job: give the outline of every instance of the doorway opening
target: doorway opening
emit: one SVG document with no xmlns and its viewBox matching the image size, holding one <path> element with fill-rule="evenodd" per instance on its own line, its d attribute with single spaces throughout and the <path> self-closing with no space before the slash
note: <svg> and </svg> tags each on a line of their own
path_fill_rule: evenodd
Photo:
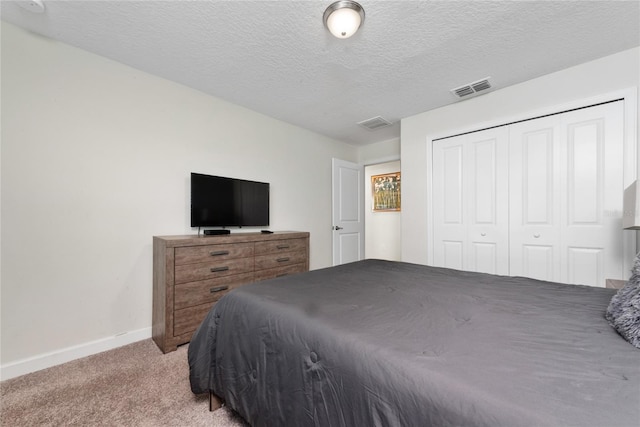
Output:
<svg viewBox="0 0 640 427">
<path fill-rule="evenodd" d="M 365 258 L 372 258 L 399 261 L 401 260 L 401 210 L 385 209 L 380 209 L 374 210 L 374 186 L 372 183 L 372 177 L 390 174 L 394 174 L 400 172 L 400 160 L 370 165 L 366 165 L 364 169 L 364 196 L 365 200 L 364 205 L 365 221 Z"/>
</svg>

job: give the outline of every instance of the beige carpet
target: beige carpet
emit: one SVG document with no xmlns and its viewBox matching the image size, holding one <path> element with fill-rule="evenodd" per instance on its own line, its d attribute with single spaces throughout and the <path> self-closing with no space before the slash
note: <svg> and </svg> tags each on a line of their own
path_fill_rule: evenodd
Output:
<svg viewBox="0 0 640 427">
<path fill-rule="evenodd" d="M 236 414 L 225 406 L 211 413 L 208 409 L 208 395 L 193 395 L 189 389 L 187 354 L 187 346 L 180 347 L 177 351 L 164 355 L 150 339 L 6 381 L 0 382 L 1 400 L 0 425 L 5 426 L 222 426 L 244 426 L 248 425 Z"/>
</svg>

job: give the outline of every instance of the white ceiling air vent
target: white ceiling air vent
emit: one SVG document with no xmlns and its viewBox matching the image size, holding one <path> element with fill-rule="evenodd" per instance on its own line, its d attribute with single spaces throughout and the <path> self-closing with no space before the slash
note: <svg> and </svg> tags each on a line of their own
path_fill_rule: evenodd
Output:
<svg viewBox="0 0 640 427">
<path fill-rule="evenodd" d="M 488 77 L 469 84 L 464 85 L 453 89 L 450 91 L 460 98 L 475 94 L 481 91 L 483 91 L 491 88 L 491 85 L 489 81 L 490 77 Z"/>
<path fill-rule="evenodd" d="M 357 123 L 359 125 L 371 131 L 377 130 L 392 125 L 392 123 L 385 119 L 380 116 L 377 116 Z"/>
</svg>

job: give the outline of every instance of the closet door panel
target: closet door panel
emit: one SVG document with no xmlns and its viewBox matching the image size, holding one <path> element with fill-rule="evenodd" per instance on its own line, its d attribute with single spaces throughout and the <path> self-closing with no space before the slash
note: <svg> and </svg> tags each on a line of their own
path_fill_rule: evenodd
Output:
<svg viewBox="0 0 640 427">
<path fill-rule="evenodd" d="M 558 117 L 550 117 L 512 125 L 509 130 L 510 140 L 510 275 L 530 277 L 542 280 L 556 281 L 560 279 L 561 269 L 556 261 L 560 250 L 560 220 L 561 174 L 558 159 L 562 154 L 559 148 Z"/>
<path fill-rule="evenodd" d="M 568 247 L 567 250 L 567 283 L 580 284 L 603 287 L 600 280 L 604 283 L 604 248 L 594 248 Z"/>
<path fill-rule="evenodd" d="M 497 244 L 493 243 L 471 242 L 471 254 L 469 270 L 478 272 L 494 274 L 504 274 L 499 272 L 500 269 Z"/>
<path fill-rule="evenodd" d="M 522 273 L 517 275 L 543 280 L 551 281 L 553 277 L 558 276 L 555 270 L 554 257 L 554 246 L 536 245 L 522 245 Z"/>
<path fill-rule="evenodd" d="M 508 274 L 508 137 L 506 129 L 500 128 L 436 141 L 433 146 L 433 171 L 434 265 L 452 268 L 500 274 Z"/>
<path fill-rule="evenodd" d="M 464 151 L 462 146 L 457 145 L 443 149 L 443 160 L 442 164 L 444 168 L 442 172 L 443 177 L 442 188 L 444 215 L 443 219 L 445 224 L 458 226 L 464 224 L 463 213 L 463 197 L 464 193 L 462 172 L 464 166 L 463 157 Z"/>
<path fill-rule="evenodd" d="M 522 186 L 522 200 L 523 224 L 553 226 L 555 222 L 553 217 L 554 211 L 554 179 L 556 175 L 553 170 L 554 150 L 554 128 L 544 128 L 537 131 L 531 131 L 523 135 L 521 142 L 521 165 L 523 177 Z"/>
<path fill-rule="evenodd" d="M 560 262 L 563 267 L 562 280 L 568 283 L 583 284 L 604 287 L 606 278 L 623 277 L 623 237 L 619 213 L 622 209 L 622 198 L 624 189 L 623 176 L 623 106 L 621 102 L 615 102 L 572 112 L 561 115 L 561 136 L 566 143 L 566 162 L 563 166 L 566 171 L 566 191 L 562 206 L 564 215 L 563 221 L 566 225 L 563 230 L 563 249 Z"/>
<path fill-rule="evenodd" d="M 600 118 L 595 120 L 576 124 L 571 123 L 566 127 L 567 139 L 567 158 L 568 198 L 567 202 L 568 212 L 568 225 L 593 225 L 602 226 L 603 202 L 604 167 L 604 144 L 603 131 L 604 123 Z"/>
<path fill-rule="evenodd" d="M 454 241 L 442 240 L 440 247 L 435 250 L 441 253 L 442 259 L 438 265 L 447 268 L 462 270 L 463 268 L 464 246 L 465 242 L 460 240 Z"/>
<path fill-rule="evenodd" d="M 436 142 L 433 147 L 433 160 L 434 164 L 433 173 L 434 235 L 434 265 L 448 268 L 463 269 L 465 264 L 464 260 L 466 253 L 466 235 L 464 189 L 463 183 L 464 157 L 464 138 L 452 138 Z"/>
<path fill-rule="evenodd" d="M 473 141 L 472 146 L 473 174 L 470 178 L 472 189 L 470 196 L 472 200 L 472 223 L 475 225 L 488 225 L 492 226 L 497 224 L 496 216 L 497 208 L 496 204 L 497 198 L 497 189 L 496 176 L 498 172 L 496 169 L 497 161 L 496 157 L 497 153 L 497 143 L 496 139 Z"/>
<path fill-rule="evenodd" d="M 467 134 L 467 152 L 469 168 L 465 172 L 465 185 L 470 191 L 469 197 L 470 203 L 468 214 L 468 237 L 469 245 L 468 270 L 496 274 L 509 275 L 508 208 L 508 130 L 504 127 Z"/>
</svg>

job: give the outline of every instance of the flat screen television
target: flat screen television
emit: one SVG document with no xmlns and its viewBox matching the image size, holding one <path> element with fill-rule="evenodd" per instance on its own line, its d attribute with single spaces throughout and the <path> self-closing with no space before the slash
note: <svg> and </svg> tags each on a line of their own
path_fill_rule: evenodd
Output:
<svg viewBox="0 0 640 427">
<path fill-rule="evenodd" d="M 262 226 L 269 226 L 269 183 L 259 182 L 223 177 L 191 173 L 191 227 L 222 227 L 235 226 L 239 227 Z"/>
</svg>

